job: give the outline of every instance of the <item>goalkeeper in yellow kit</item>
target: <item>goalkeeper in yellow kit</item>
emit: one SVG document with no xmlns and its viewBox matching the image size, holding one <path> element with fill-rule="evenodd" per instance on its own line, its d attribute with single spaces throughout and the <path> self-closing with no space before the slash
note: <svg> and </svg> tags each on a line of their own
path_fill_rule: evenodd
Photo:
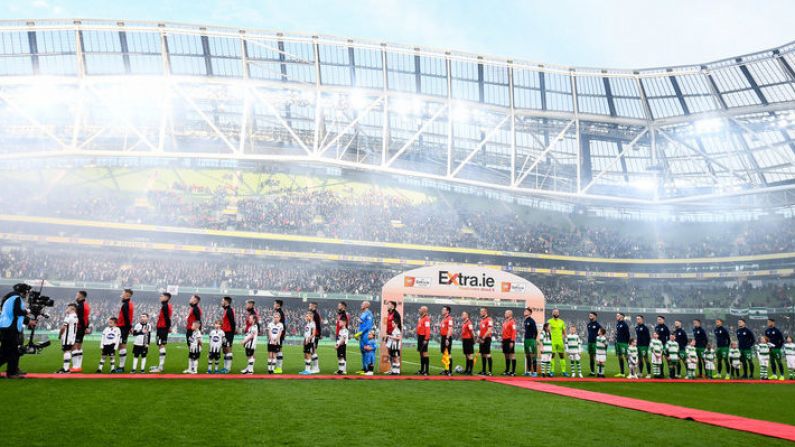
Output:
<svg viewBox="0 0 795 447">
<path fill-rule="evenodd" d="M 548 320 L 553 352 L 552 358 L 557 360 L 558 363 L 561 367 L 562 374 L 564 377 L 568 377 L 567 366 L 564 358 L 565 352 L 565 345 L 564 340 L 566 336 L 566 324 L 560 317 L 560 312 L 557 308 L 552 310 L 552 318 Z M 550 364 L 552 374 L 553 376 L 556 369 L 553 364 Z"/>
</svg>

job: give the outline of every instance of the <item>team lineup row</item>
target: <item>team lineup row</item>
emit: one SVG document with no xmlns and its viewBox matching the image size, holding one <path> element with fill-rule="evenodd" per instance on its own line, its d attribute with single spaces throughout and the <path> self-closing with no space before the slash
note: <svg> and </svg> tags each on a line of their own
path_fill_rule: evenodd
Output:
<svg viewBox="0 0 795 447">
<path fill-rule="evenodd" d="M 647 378 L 662 377 L 667 365 L 669 378 L 721 378 L 725 367 L 725 379 L 754 377 L 754 357 L 759 362 L 760 379 L 786 379 L 782 359 L 786 358 L 788 378 L 795 379 L 795 344 L 790 336 L 784 338 L 771 318 L 764 335 L 756 339 L 743 320 L 738 320 L 737 341 L 733 341 L 719 318 L 714 329 L 715 344 L 711 343 L 699 320 L 693 320 L 693 338 L 689 340 L 679 320 L 672 333 L 665 324 L 665 317 L 658 316 L 658 324 L 650 331 L 643 316 L 636 316 L 635 337 L 630 337 L 630 329 L 623 313 L 616 314 L 615 352 L 620 368 L 617 377 L 639 378 L 645 373 Z M 252 300 L 247 301 L 245 327 L 238 332 L 231 297 L 222 298 L 222 318 L 212 324 L 205 344 L 202 323 L 201 297 L 193 294 L 185 330 L 189 353 L 187 374 L 197 374 L 200 355 L 207 346 L 208 373 L 229 373 L 232 365 L 232 348 L 236 334 L 240 332 L 248 364 L 240 373 L 253 374 L 258 337 L 263 336 L 267 339 L 268 373 L 282 374 L 285 319 L 281 300 L 275 300 L 271 318 L 262 319 Z M 154 332 L 159 352 L 159 362 L 149 372 L 161 372 L 164 366 L 173 310 L 169 292 L 160 295 L 161 307 L 154 328 L 149 315 L 142 313 L 134 323 L 133 290 L 125 289 L 121 295 L 122 306 L 117 317 L 109 318 L 101 337 L 102 356 L 96 372 L 103 372 L 106 361 L 110 360 L 110 372 L 125 372 L 129 334 L 134 336 L 132 372 L 145 372 L 148 349 Z M 529 308 L 524 310 L 524 351 L 526 376 L 554 376 L 559 368 L 563 376 L 582 377 L 582 360 L 583 342 L 574 325 L 567 327 L 556 308 L 540 332 Z M 472 375 L 477 361 L 481 360 L 480 375 L 491 375 L 493 370 L 491 347 L 495 324 L 487 308 L 481 308 L 476 328 L 468 312 L 462 312 L 460 336 L 466 367 L 455 367 L 451 356 L 453 343 L 453 320 L 450 306 L 442 309 L 439 337 L 445 376 L 457 373 Z M 334 335 L 338 366 L 337 374 L 347 374 L 347 346 L 351 338 L 357 340 L 362 357 L 361 374 L 373 375 L 378 341 L 369 301 L 361 304 L 358 327 L 352 337 L 349 331 L 351 320 L 344 302 L 339 303 Z M 84 336 L 92 331 L 88 324 L 89 308 L 84 291 L 80 291 L 69 305 L 59 333 L 63 351 L 63 366 L 58 373 L 82 372 L 82 345 Z M 311 303 L 304 317 L 303 334 L 304 369 L 299 374 L 319 374 L 317 347 L 321 336 L 322 321 L 315 303 Z M 586 345 L 590 363 L 590 375 L 604 377 L 609 344 L 605 330 L 597 320 L 597 314 L 593 311 L 589 316 Z M 395 302 L 389 302 L 382 337 L 392 365 L 387 374 L 401 374 L 402 321 Z M 516 375 L 516 358 L 517 326 L 512 310 L 505 310 L 500 336 L 505 362 L 504 375 Z M 420 354 L 420 375 L 429 375 L 428 352 L 431 336 L 431 322 L 427 307 L 419 308 L 417 331 L 417 349 Z"/>
</svg>

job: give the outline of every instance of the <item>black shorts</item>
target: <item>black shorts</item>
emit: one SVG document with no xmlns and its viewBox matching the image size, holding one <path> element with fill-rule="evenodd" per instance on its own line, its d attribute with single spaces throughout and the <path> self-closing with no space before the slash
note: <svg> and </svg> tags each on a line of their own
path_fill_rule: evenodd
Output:
<svg viewBox="0 0 795 447">
<path fill-rule="evenodd" d="M 133 348 L 133 353 L 134 357 L 146 357 L 148 354 L 148 349 L 149 349 L 148 345 L 144 345 L 140 346 L 138 345 L 134 345 Z"/>
<path fill-rule="evenodd" d="M 315 342 L 310 342 L 312 343 L 305 343 L 303 347 L 303 353 L 306 354 L 313 354 L 315 351 Z"/>
<path fill-rule="evenodd" d="M 278 353 L 280 349 L 280 346 L 277 344 L 268 344 L 267 347 L 267 352 L 272 353 Z"/>
<path fill-rule="evenodd" d="M 75 344 L 82 344 L 85 334 L 86 329 L 78 327 L 76 331 L 75 342 Z"/>
<path fill-rule="evenodd" d="M 491 345 L 492 339 L 490 338 L 485 338 L 479 345 L 479 353 L 483 355 L 484 354 L 491 354 Z"/>
<path fill-rule="evenodd" d="M 104 345 L 102 348 L 102 355 L 105 356 L 111 356 L 115 354 L 115 345 Z"/>
<path fill-rule="evenodd" d="M 131 331 L 131 327 L 129 326 L 123 326 L 119 327 L 121 335 L 120 343 L 123 344 L 127 344 L 128 337 Z"/>
<path fill-rule="evenodd" d="M 63 352 L 72 351 L 73 347 L 73 345 L 71 344 L 62 344 L 62 350 Z"/>
<path fill-rule="evenodd" d="M 189 354 L 189 359 L 194 360 L 198 360 L 200 357 L 201 351 L 190 351 Z"/>
<path fill-rule="evenodd" d="M 464 355 L 470 355 L 474 354 L 474 339 L 469 338 L 471 339 L 462 339 L 463 351 Z"/>
<path fill-rule="evenodd" d="M 245 354 L 247 357 L 251 357 L 254 356 L 255 352 L 255 349 L 253 348 L 245 348 Z"/>
<path fill-rule="evenodd" d="M 417 351 L 421 353 L 427 353 L 428 349 L 429 341 L 424 338 L 424 336 L 418 336 L 417 345 Z"/>
<path fill-rule="evenodd" d="M 223 347 L 232 347 L 232 346 L 234 339 L 234 332 L 224 332 L 225 336 L 225 340 L 223 344 Z"/>
<path fill-rule="evenodd" d="M 347 346 L 348 345 L 344 344 L 337 347 L 337 357 L 342 359 L 346 359 L 347 353 Z"/>
<path fill-rule="evenodd" d="M 505 354 L 510 354 L 515 353 L 515 342 L 511 340 L 502 340 L 502 352 Z"/>
<path fill-rule="evenodd" d="M 440 352 L 443 353 L 446 351 L 451 354 L 452 346 L 452 337 L 441 337 L 440 344 Z"/>
<path fill-rule="evenodd" d="M 389 356 L 392 358 L 399 357 L 401 356 L 401 352 L 400 349 L 389 349 Z"/>
<path fill-rule="evenodd" d="M 156 333 L 157 344 L 160 345 L 166 345 L 168 342 L 168 336 L 169 332 L 168 329 L 164 328 L 157 328 Z"/>
<path fill-rule="evenodd" d="M 208 359 L 211 360 L 220 360 L 221 356 L 221 351 L 214 351 L 210 350 L 208 354 Z"/>
</svg>

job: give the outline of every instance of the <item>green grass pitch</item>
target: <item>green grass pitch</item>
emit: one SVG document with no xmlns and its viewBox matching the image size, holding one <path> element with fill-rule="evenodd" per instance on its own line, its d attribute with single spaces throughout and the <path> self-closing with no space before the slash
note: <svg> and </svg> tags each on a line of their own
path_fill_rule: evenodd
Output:
<svg viewBox="0 0 795 447">
<path fill-rule="evenodd" d="M 537 445 L 541 443 L 648 445 L 784 445 L 784 441 L 673 419 L 486 382 L 422 381 L 217 380 L 184 381 L 112 380 L 65 381 L 43 380 L 0 381 L 0 404 L 17 408 L 1 421 L 5 439 L 18 439 L 17 445 L 62 445 L 66 438 L 83 445 L 127 445 L 156 442 L 165 445 L 312 445 L 447 446 L 465 442 L 470 445 Z M 789 403 L 795 398 L 795 387 L 730 384 L 579 384 L 571 386 L 782 422 L 795 423 L 795 411 Z M 52 372 L 60 367 L 61 354 L 57 345 L 36 356 L 24 356 L 21 367 L 29 372 Z M 188 365 L 186 344 L 172 340 L 168 347 L 166 372 L 179 373 Z M 296 373 L 304 366 L 299 346 L 285 348 L 285 373 Z M 331 373 L 337 368 L 333 346 L 321 346 L 319 351 L 322 373 Z M 96 342 L 85 344 L 84 372 L 94 372 L 100 354 Z M 406 348 L 404 371 L 412 374 L 417 368 L 418 353 Z M 360 360 L 357 347 L 349 347 L 349 371 L 356 371 Z M 256 372 L 263 373 L 266 365 L 266 350 L 258 349 Z M 243 368 L 246 361 L 238 345 L 235 352 L 234 372 Z M 499 374 L 504 366 L 501 354 L 496 354 L 493 369 Z M 150 349 L 149 366 L 157 362 L 157 349 Z M 440 366 L 439 354 L 433 352 L 432 366 Z M 206 369 L 206 356 L 202 357 L 199 371 Z M 771 402 L 781 402 L 771 415 Z"/>
</svg>

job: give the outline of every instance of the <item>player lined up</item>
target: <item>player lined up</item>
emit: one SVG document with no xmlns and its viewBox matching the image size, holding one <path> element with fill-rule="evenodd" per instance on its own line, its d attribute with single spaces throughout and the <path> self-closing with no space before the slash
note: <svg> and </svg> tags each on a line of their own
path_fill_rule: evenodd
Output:
<svg viewBox="0 0 795 447">
<path fill-rule="evenodd" d="M 733 341 L 719 318 L 714 329 L 716 344 L 710 343 L 700 321 L 694 319 L 693 338 L 689 340 L 680 321 L 675 321 L 673 333 L 666 327 L 664 316 L 658 316 L 657 325 L 650 332 L 641 315 L 636 317 L 635 338 L 630 337 L 624 314 L 618 313 L 616 317 L 616 336 L 615 351 L 622 377 L 641 378 L 646 368 L 646 378 L 662 378 L 666 366 L 669 378 L 721 378 L 724 365 L 726 370 L 725 379 L 754 377 L 754 357 L 758 361 L 761 379 L 785 379 L 782 357 L 786 359 L 789 378 L 795 380 L 795 344 L 791 337 L 784 338 L 771 318 L 764 336 L 756 339 L 742 318 L 738 322 L 737 341 Z M 562 374 L 582 378 L 582 341 L 575 326 L 567 328 L 556 308 L 539 336 L 531 308 L 524 309 L 524 332 L 525 376 L 536 376 L 539 372 L 537 344 L 540 338 L 540 376 L 555 376 L 554 360 L 558 360 Z M 103 372 L 105 363 L 110 363 L 110 372 L 124 372 L 129 334 L 134 335 L 132 373 L 144 373 L 153 327 L 148 314 L 142 314 L 133 326 L 133 290 L 125 289 L 121 295 L 122 304 L 118 316 L 109 319 L 100 340 L 102 354 L 96 372 Z M 461 339 L 466 366 L 453 368 L 452 350 L 454 329 L 450 306 L 443 306 L 439 331 L 444 376 L 456 372 L 472 376 L 478 358 L 481 362 L 480 375 L 492 376 L 493 362 L 491 348 L 495 325 L 487 308 L 481 308 L 476 330 L 468 312 L 461 313 Z M 60 334 L 64 354 L 61 374 L 81 370 L 83 337 L 87 332 L 88 310 L 85 291 L 77 292 L 75 303 L 68 304 Z M 208 334 L 209 347 L 207 373 L 229 373 L 233 361 L 232 347 L 236 329 L 231 297 L 223 297 L 221 304 L 224 313 Z M 282 300 L 276 300 L 271 317 L 266 329 L 269 374 L 282 373 L 285 325 Z M 190 298 L 190 309 L 185 330 L 188 349 L 188 367 L 182 373 L 196 374 L 203 347 L 201 297 L 195 295 Z M 318 346 L 321 320 L 315 303 L 311 303 L 304 317 L 303 344 L 304 368 L 299 374 L 319 374 Z M 604 378 L 608 351 L 607 331 L 598 322 L 596 313 L 591 311 L 587 328 L 587 345 L 592 375 Z M 401 317 L 394 302 L 388 302 L 384 340 L 390 364 L 388 374 L 400 374 L 403 340 Z M 372 375 L 375 369 L 376 337 L 368 302 L 362 302 L 361 325 L 354 337 L 359 340 L 362 357 L 362 374 Z M 163 372 L 173 310 L 170 293 L 165 292 L 160 295 L 161 307 L 154 327 L 159 356 L 158 365 L 151 368 L 150 372 Z M 242 343 L 248 364 L 240 373 L 253 375 L 257 342 L 260 332 L 260 317 L 252 300 L 248 300 L 245 309 L 247 316 Z M 347 345 L 350 338 L 347 305 L 341 301 L 338 306 L 335 334 L 337 374 L 347 374 Z M 512 376 L 516 374 L 515 346 L 517 334 L 513 311 L 506 309 L 502 323 L 501 341 L 505 364 L 503 375 Z M 428 375 L 430 366 L 428 351 L 431 334 L 431 325 L 427 307 L 421 306 L 417 328 L 417 349 L 420 355 L 420 375 Z M 625 362 L 629 372 L 625 376 Z M 477 342 L 478 357 L 474 351 Z"/>
</svg>

